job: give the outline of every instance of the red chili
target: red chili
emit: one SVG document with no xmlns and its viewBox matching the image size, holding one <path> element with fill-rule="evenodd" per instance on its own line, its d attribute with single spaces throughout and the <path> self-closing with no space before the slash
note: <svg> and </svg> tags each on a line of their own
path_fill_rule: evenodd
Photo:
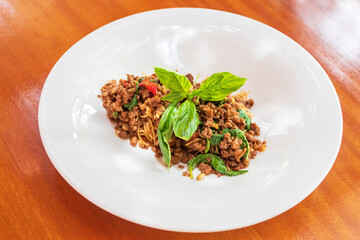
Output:
<svg viewBox="0 0 360 240">
<path fill-rule="evenodd" d="M 128 81 L 124 81 L 123 84 L 123 86 L 127 87 L 129 84 L 129 82 Z"/>
<path fill-rule="evenodd" d="M 147 89 L 155 95 L 157 95 L 157 87 L 155 83 L 151 82 L 149 82 L 149 83 L 146 87 Z"/>
<path fill-rule="evenodd" d="M 140 86 L 145 86 L 149 91 L 155 95 L 157 95 L 157 86 L 154 82 L 150 82 L 149 79 L 146 79 L 142 81 L 139 85 Z"/>
</svg>

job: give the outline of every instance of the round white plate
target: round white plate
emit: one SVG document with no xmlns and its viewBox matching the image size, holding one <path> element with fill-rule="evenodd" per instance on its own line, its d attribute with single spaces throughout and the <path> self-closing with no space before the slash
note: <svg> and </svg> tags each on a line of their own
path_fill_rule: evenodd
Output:
<svg viewBox="0 0 360 240">
<path fill-rule="evenodd" d="M 151 11 L 130 16 L 110 23 L 89 34 L 78 42 L 63 55 L 49 74 L 42 91 L 39 107 L 39 125 L 42 140 L 49 157 L 60 174 L 81 194 L 96 205 L 117 216 L 140 224 L 156 228 L 176 231 L 195 232 L 220 231 L 248 226 L 271 218 L 289 209 L 301 201 L 313 191 L 326 176 L 334 162 L 340 145 L 342 133 L 342 116 L 339 101 L 331 81 L 321 67 L 310 54 L 288 37 L 266 25 L 242 16 L 214 10 L 182 8 Z M 154 65 L 185 73 L 200 74 L 200 80 L 215 72 L 228 71 L 248 79 L 242 89 L 250 91 L 255 103 L 252 111 L 262 130 L 261 139 L 267 139 L 268 149 L 252 160 L 247 174 L 234 177 L 224 177 L 209 176 L 199 182 L 182 176 L 182 170 L 173 166 L 169 171 L 156 160 L 153 151 L 130 147 L 129 141 L 121 140 L 116 135 L 98 96 L 101 86 L 111 79 L 118 79 L 126 74 L 152 74 Z"/>
</svg>

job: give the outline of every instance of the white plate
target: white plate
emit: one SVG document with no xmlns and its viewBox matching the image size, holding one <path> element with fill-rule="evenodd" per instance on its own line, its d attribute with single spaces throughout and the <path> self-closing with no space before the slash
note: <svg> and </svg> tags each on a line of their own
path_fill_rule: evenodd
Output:
<svg viewBox="0 0 360 240">
<path fill-rule="evenodd" d="M 60 174 L 83 196 L 98 206 L 115 215 L 140 224 L 156 228 L 176 231 L 195 232 L 220 231 L 248 226 L 271 218 L 289 209 L 301 201 L 313 191 L 326 176 L 334 162 L 340 145 L 342 133 L 342 118 L 340 104 L 333 86 L 325 72 L 310 54 L 288 37 L 268 26 L 242 16 L 214 10 L 183 8 L 152 11 L 129 16 L 106 25 L 86 36 L 69 49 L 60 59 L 49 74 L 42 92 L 39 108 L 39 124 L 42 140 L 49 157 Z M 155 158 L 153 152 L 131 147 L 129 143 L 117 137 L 97 95 L 102 85 L 108 80 L 123 77 L 127 74 L 153 73 L 153 65 L 185 73 L 200 74 L 201 79 L 215 72 L 228 71 L 248 79 L 242 89 L 249 91 L 256 102 L 252 111 L 262 130 L 261 139 L 266 138 L 268 145 L 266 152 L 260 153 L 251 163 L 247 174 L 234 177 L 222 177 L 210 176 L 201 181 L 195 181 L 182 176 L 182 171 L 174 167 L 167 171 Z"/>
</svg>

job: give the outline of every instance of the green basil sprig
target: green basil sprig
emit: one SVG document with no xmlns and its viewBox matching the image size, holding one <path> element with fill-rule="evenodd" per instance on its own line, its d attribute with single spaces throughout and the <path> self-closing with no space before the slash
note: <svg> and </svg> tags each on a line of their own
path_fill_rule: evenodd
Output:
<svg viewBox="0 0 360 240">
<path fill-rule="evenodd" d="M 162 115 L 159 123 L 157 132 L 159 143 L 160 148 L 162 153 L 165 164 L 169 167 L 170 167 L 171 159 L 171 152 L 170 147 L 168 142 L 172 136 L 173 132 L 173 128 L 172 127 L 173 123 L 172 118 L 173 115 L 176 110 L 177 105 L 177 101 L 169 105 L 166 109 Z"/>
<path fill-rule="evenodd" d="M 175 91 L 171 92 L 162 98 L 163 101 L 177 102 L 182 100 L 187 97 L 187 94 L 183 92 L 178 92 Z"/>
<path fill-rule="evenodd" d="M 219 101 L 223 100 L 226 96 L 239 89 L 246 82 L 246 78 L 238 77 L 228 72 L 223 72 L 219 73 L 215 73 L 208 78 L 201 84 L 200 88 L 193 91 L 189 94 L 190 99 L 195 96 L 199 96 L 202 99 L 208 101 Z"/>
<path fill-rule="evenodd" d="M 246 123 L 246 128 L 249 132 L 251 126 L 251 122 L 252 122 L 250 117 L 248 116 L 244 110 L 240 109 L 239 111 L 238 109 L 239 115 L 240 118 L 244 118 Z"/>
<path fill-rule="evenodd" d="M 129 104 L 125 104 L 124 107 L 130 109 L 128 110 L 132 110 L 133 107 L 137 105 L 138 101 L 137 102 L 137 98 L 139 91 L 139 84 L 136 80 L 136 91 L 132 100 Z"/>
<path fill-rule="evenodd" d="M 230 133 L 231 136 L 237 138 L 242 139 L 242 143 L 240 147 L 243 149 L 246 148 L 247 150 L 244 155 L 245 160 L 248 159 L 249 154 L 250 150 L 249 144 L 243 132 L 239 129 L 228 129 L 227 128 L 223 129 L 223 134 L 213 134 L 213 135 L 210 140 L 210 144 L 213 146 L 215 146 L 219 145 L 225 134 L 226 133 Z"/>
<path fill-rule="evenodd" d="M 198 114 L 194 103 L 191 99 L 196 96 L 197 96 L 207 101 L 221 101 L 232 92 L 237 90 L 245 83 L 246 79 L 238 77 L 228 72 L 216 73 L 212 75 L 204 81 L 200 88 L 189 93 L 192 85 L 186 76 L 161 68 L 155 67 L 154 69 L 160 82 L 171 91 L 171 92 L 162 98 L 161 100 L 174 102 L 167 107 L 173 109 L 171 110 L 166 109 L 160 121 L 158 131 L 159 144 L 166 164 L 170 167 L 171 158 L 171 154 L 168 142 L 174 132 L 176 137 L 177 137 L 187 141 L 191 138 L 200 123 Z M 213 145 L 214 139 L 210 139 L 210 142 L 207 142 L 207 151 L 209 150 L 210 144 Z M 180 106 L 177 110 L 176 108 L 177 102 L 185 100 Z M 223 136 L 215 141 L 219 144 Z M 168 114 L 173 114 L 173 116 L 169 118 Z"/>
<path fill-rule="evenodd" d="M 182 75 L 180 75 L 172 71 L 169 71 L 165 69 L 157 67 L 154 68 L 154 69 L 160 81 L 165 87 L 174 92 L 178 92 L 187 94 L 191 87 L 192 86 L 190 81 L 188 80 L 186 76 Z"/>
<path fill-rule="evenodd" d="M 159 145 L 162 153 L 165 164 L 170 168 L 171 158 L 171 151 L 168 142 L 173 134 L 178 137 L 183 139 L 187 141 L 191 138 L 193 134 L 196 130 L 199 123 L 199 118 L 196 109 L 195 105 L 191 100 L 187 100 L 182 103 L 177 110 L 177 102 L 171 103 L 166 109 L 162 115 L 160 120 L 157 133 L 159 141 Z"/>
<path fill-rule="evenodd" d="M 208 101 L 222 101 L 226 96 L 239 89 L 246 82 L 246 78 L 238 77 L 228 72 L 215 73 L 208 78 L 201 84 L 200 88 L 193 91 L 189 93 L 191 87 L 191 83 L 185 75 L 181 75 L 171 71 L 166 70 L 162 68 L 154 67 L 155 71 L 161 83 L 171 91 L 170 93 L 162 98 L 162 100 L 167 101 L 173 102 L 180 101 L 186 98 L 191 99 L 196 96 L 198 96 L 202 99 Z"/>
<path fill-rule="evenodd" d="M 205 153 L 207 154 L 202 154 L 198 155 L 190 160 L 188 163 L 188 170 L 190 174 L 190 177 L 193 178 L 193 170 L 199 163 L 203 162 L 209 164 L 217 171 L 225 175 L 231 176 L 235 176 L 249 172 L 246 170 L 242 170 L 238 171 L 232 170 L 227 168 L 223 160 L 218 156 L 210 153 Z M 210 158 L 210 161 L 207 160 Z"/>
<path fill-rule="evenodd" d="M 219 134 L 213 134 L 211 138 L 210 139 L 210 144 L 213 146 L 215 146 L 219 145 L 223 137 L 223 135 Z"/>
<path fill-rule="evenodd" d="M 192 136 L 196 130 L 200 122 L 199 119 L 198 112 L 197 114 L 195 103 L 188 99 L 181 104 L 175 113 L 173 117 L 174 121 L 173 124 L 173 128 L 175 136 L 184 140 L 188 141 Z"/>
</svg>

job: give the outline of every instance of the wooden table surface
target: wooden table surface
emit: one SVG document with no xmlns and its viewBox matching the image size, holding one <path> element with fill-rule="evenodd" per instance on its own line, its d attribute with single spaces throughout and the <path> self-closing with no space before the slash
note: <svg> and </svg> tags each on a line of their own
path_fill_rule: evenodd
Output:
<svg viewBox="0 0 360 240">
<path fill-rule="evenodd" d="M 180 0 L 162 1 L 153 0 L 111 1 L 35 0 L 31 1 L 11 0 L 0 0 L 0 164 L 0 239 L 360 239 L 360 57 L 360 1 L 354 0 L 266 0 L 242 1 L 232 0 L 184 1 Z M 59 174 L 51 163 L 43 147 L 39 133 L 37 116 L 39 99 L 42 87 L 50 70 L 65 51 L 85 35 L 107 23 L 132 14 L 150 10 L 171 7 L 198 7 L 222 10 L 244 15 L 269 25 L 289 36 L 301 45 L 317 59 L 332 80 L 340 99 L 344 120 L 343 139 L 338 157 L 330 173 L 315 191 L 302 202 L 290 210 L 272 219 L 247 228 L 215 233 L 180 233 L 164 231 L 141 226 L 111 215 L 91 203 L 74 190 Z"/>
</svg>

